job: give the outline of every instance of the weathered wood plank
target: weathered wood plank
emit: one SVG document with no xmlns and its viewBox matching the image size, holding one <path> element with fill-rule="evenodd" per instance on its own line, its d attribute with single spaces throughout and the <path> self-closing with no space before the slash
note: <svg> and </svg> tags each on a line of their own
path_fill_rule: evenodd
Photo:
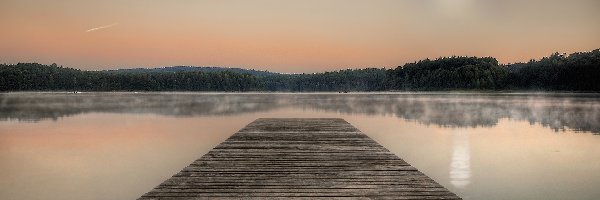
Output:
<svg viewBox="0 0 600 200">
<path fill-rule="evenodd" d="M 259 119 L 248 125 L 206 154 L 143 196 L 139 199 L 234 199 L 245 198 L 276 199 L 283 198 L 310 199 L 461 199 L 395 155 L 342 119 L 321 118 L 299 119 Z"/>
</svg>

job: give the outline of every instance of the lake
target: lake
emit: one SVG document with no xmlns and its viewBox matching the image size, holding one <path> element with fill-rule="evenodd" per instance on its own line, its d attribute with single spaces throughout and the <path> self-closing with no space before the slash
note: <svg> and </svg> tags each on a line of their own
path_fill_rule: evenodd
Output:
<svg viewBox="0 0 600 200">
<path fill-rule="evenodd" d="M 127 93 L 33 93 L 0 93 L 0 199 L 135 199 L 174 174 L 255 119 L 265 117 L 336 117 L 343 118 L 391 151 L 436 181 L 465 199 L 598 199 L 600 193 L 600 94 L 546 93 L 349 93 Z"/>
</svg>

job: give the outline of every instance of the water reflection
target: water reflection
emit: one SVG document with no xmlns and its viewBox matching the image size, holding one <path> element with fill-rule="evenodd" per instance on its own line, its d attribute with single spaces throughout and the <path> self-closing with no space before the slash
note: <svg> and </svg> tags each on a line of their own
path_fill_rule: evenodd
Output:
<svg viewBox="0 0 600 200">
<path fill-rule="evenodd" d="M 0 120 L 38 121 L 45 120 L 56 120 L 62 117 L 92 112 L 109 113 L 147 113 L 174 116 L 215 116 L 262 112 L 285 108 L 298 108 L 349 114 L 364 114 L 386 116 L 394 116 L 428 125 L 438 125 L 444 127 L 491 127 L 496 125 L 500 119 L 506 118 L 513 120 L 526 121 L 532 124 L 538 123 L 557 131 L 571 130 L 592 132 L 596 134 L 600 134 L 600 94 L 563 94 L 543 93 L 537 94 L 497 93 L 395 93 L 335 94 L 320 93 L 312 94 L 268 94 L 252 93 L 234 94 L 212 93 L 83 93 L 79 94 L 59 93 L 2 93 L 0 97 Z"/>
<path fill-rule="evenodd" d="M 467 187 L 470 183 L 471 174 L 470 163 L 470 150 L 469 135 L 461 131 L 454 132 L 453 150 L 452 159 L 450 167 L 450 183 L 455 187 L 461 189 Z"/>
<path fill-rule="evenodd" d="M 403 93 L 333 94 L 297 94 L 141 93 L 0 93 L 0 199 L 134 199 L 180 170 L 256 118 L 265 117 L 342 117 L 378 142 L 441 184 L 465 199 L 596 199 L 600 194 L 600 159 L 600 137 L 589 134 L 574 134 L 578 131 L 600 133 L 600 96 L 596 94 Z M 552 134 L 563 130 L 563 134 Z"/>
</svg>

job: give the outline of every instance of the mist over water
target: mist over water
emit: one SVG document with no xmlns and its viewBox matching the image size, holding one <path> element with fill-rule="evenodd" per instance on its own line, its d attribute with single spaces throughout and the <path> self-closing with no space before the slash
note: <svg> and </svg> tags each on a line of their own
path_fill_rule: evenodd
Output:
<svg viewBox="0 0 600 200">
<path fill-rule="evenodd" d="M 337 117 L 345 119 L 385 147 L 441 184 L 465 199 L 594 199 L 600 196 L 600 159 L 600 94 L 542 93 L 350 93 L 128 93 L 84 93 L 33 92 L 29 93 L 0 93 L 0 199 L 135 199 L 177 172 L 252 121 L 262 117 Z"/>
<path fill-rule="evenodd" d="M 264 112 L 287 108 L 302 109 L 349 114 L 363 114 L 367 115 L 392 116 L 428 125 L 436 125 L 446 127 L 492 127 L 504 118 L 521 121 L 526 121 L 532 124 L 538 123 L 555 131 L 563 131 L 567 129 L 580 132 L 600 133 L 600 94 L 538 93 L 529 94 L 525 93 L 363 93 L 353 94 L 319 93 L 306 94 L 294 93 L 183 93 L 80 93 L 76 94 L 64 93 L 0 93 L 0 120 L 14 120 L 35 122 L 45 120 L 55 120 L 73 115 L 89 113 L 130 113 L 134 114 L 145 113 L 181 117 L 233 115 Z"/>
</svg>

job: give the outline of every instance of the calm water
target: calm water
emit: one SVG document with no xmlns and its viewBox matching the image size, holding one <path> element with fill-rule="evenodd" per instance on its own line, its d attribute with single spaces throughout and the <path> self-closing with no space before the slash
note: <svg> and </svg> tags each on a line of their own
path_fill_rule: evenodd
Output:
<svg viewBox="0 0 600 200">
<path fill-rule="evenodd" d="M 205 93 L 0 93 L 0 199 L 135 199 L 177 172 L 256 118 L 265 117 L 342 117 L 390 150 L 438 182 L 465 199 L 599 199 L 600 193 L 600 94 L 592 94 L 411 93 L 351 94 L 217 94 Z"/>
</svg>

